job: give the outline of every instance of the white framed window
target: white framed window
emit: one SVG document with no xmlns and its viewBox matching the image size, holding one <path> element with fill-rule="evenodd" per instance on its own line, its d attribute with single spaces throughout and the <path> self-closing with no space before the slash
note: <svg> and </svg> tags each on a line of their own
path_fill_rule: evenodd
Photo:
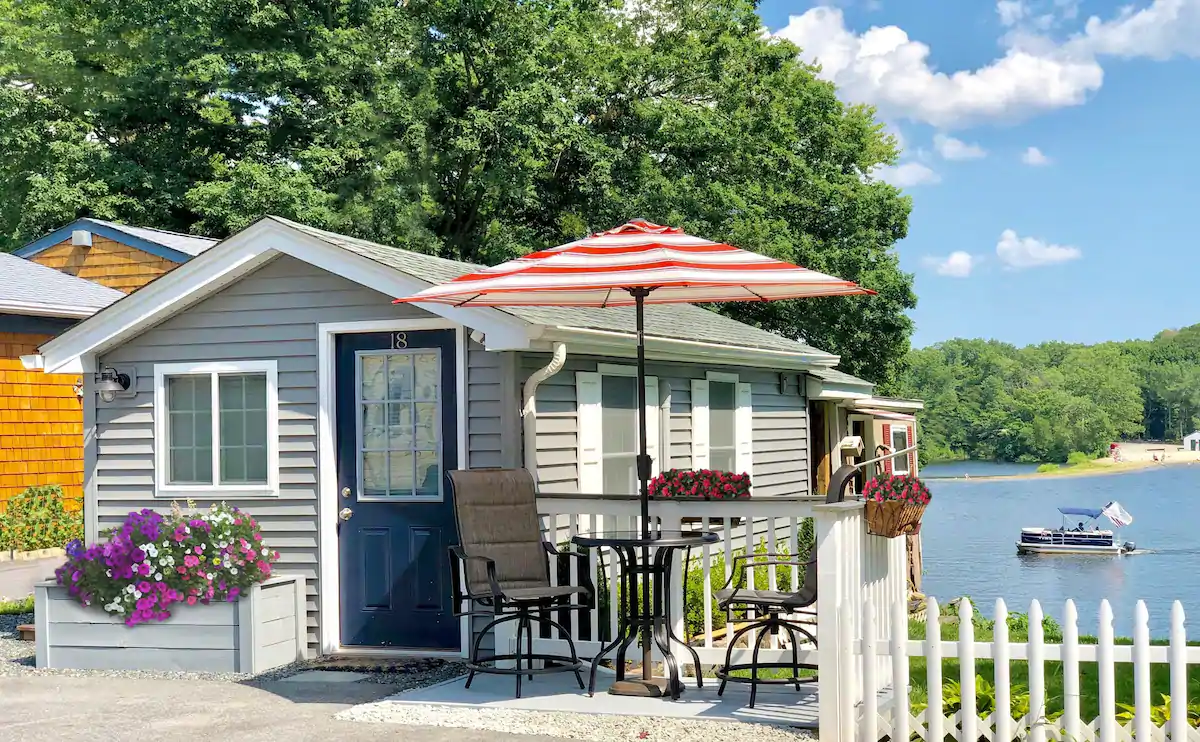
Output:
<svg viewBox="0 0 1200 742">
<path fill-rule="evenodd" d="M 740 381 L 737 374 L 709 371 L 703 379 L 693 379 L 691 383 L 692 422 L 692 465 L 694 469 L 709 469 L 752 474 L 753 458 L 753 398 L 751 385 Z"/>
<path fill-rule="evenodd" d="M 599 364 L 596 372 L 576 372 L 578 442 L 578 478 L 580 492 L 584 494 L 636 494 L 638 489 L 636 461 L 639 447 L 637 378 L 635 366 Z M 659 385 L 657 377 L 649 376 L 645 379 L 646 398 L 647 450 L 652 462 L 652 475 L 661 471 L 659 451 L 660 429 Z"/>
<path fill-rule="evenodd" d="M 171 496 L 206 492 L 241 496 L 274 495 L 279 491 L 277 361 L 270 360 L 155 364 L 155 464 L 156 496 Z"/>
<path fill-rule="evenodd" d="M 909 448 L 910 444 L 910 432 L 907 426 L 893 424 L 890 428 L 890 444 L 893 453 Z M 896 475 L 906 475 L 910 473 L 910 453 L 892 458 L 892 473 Z"/>
</svg>

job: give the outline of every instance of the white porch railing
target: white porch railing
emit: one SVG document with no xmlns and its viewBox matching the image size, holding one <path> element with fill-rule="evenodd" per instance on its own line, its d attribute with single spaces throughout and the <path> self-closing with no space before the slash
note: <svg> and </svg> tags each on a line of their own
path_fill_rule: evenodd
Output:
<svg viewBox="0 0 1200 742">
<path fill-rule="evenodd" d="M 689 571 L 678 556 L 670 587 L 675 615 L 670 616 L 676 635 L 688 638 L 705 666 L 724 664 L 727 649 L 715 641 L 715 605 L 711 596 L 728 581 L 734 554 L 761 548 L 766 555 L 804 555 L 801 541 L 807 519 L 811 519 L 817 554 L 818 598 L 816 608 L 817 647 L 800 647 L 799 662 L 818 665 L 822 729 L 850 728 L 851 716 L 843 704 L 851 697 L 855 705 L 862 698 L 861 661 L 854 667 L 838 667 L 839 653 L 849 656 L 838 637 L 838 605 L 853 617 L 852 636 L 860 636 L 862 604 L 868 597 L 878 604 L 906 603 L 907 595 L 905 539 L 882 539 L 866 534 L 862 502 L 828 503 L 813 497 L 778 497 L 703 501 L 651 500 L 650 517 L 663 530 L 706 530 L 719 533 L 719 542 L 693 550 L 689 566 L 696 595 L 690 598 L 688 608 L 697 612 L 699 619 L 695 638 L 686 635 L 683 598 Z M 546 539 L 562 545 L 578 534 L 635 531 L 640 527 L 638 498 L 629 496 L 541 495 L 537 502 Z M 608 591 L 602 615 L 600 601 L 588 615 L 572 614 L 569 625 L 581 657 L 594 657 L 616 628 L 620 600 L 616 558 L 606 550 L 590 549 L 588 567 L 598 588 Z M 764 583 L 757 587 L 792 592 L 799 590 L 798 570 L 781 570 L 772 565 L 747 570 L 745 586 L 753 587 L 755 578 Z M 786 662 L 792 659 L 792 649 L 780 648 L 775 637 L 760 653 L 761 662 Z M 535 639 L 535 651 L 562 652 L 565 643 L 559 638 Z M 888 677 L 892 661 L 886 656 L 875 659 L 876 677 Z M 880 623 L 879 631 L 890 641 L 893 627 L 906 628 L 889 619 Z M 570 559 L 569 572 L 561 576 L 578 585 L 578 561 Z M 733 662 L 750 662 L 750 649 L 734 649 Z M 497 648 L 512 642 L 512 637 L 497 636 Z M 552 580 L 559 580 L 557 564 L 551 571 Z M 879 689 L 890 682 L 879 681 Z"/>
</svg>

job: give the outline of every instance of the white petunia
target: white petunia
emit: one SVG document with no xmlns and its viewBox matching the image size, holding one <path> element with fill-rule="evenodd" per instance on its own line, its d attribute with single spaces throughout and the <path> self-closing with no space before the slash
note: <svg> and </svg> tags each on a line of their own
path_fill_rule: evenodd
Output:
<svg viewBox="0 0 1200 742">
<path fill-rule="evenodd" d="M 238 574 L 238 570 L 236 567 L 232 567 L 231 566 L 230 571 L 232 575 L 236 575 Z"/>
<path fill-rule="evenodd" d="M 269 549 L 265 547 L 261 550 L 262 555 L 268 555 L 269 551 Z"/>
<path fill-rule="evenodd" d="M 110 578 L 112 577 L 112 573 L 111 569 L 107 569 L 109 570 L 106 570 L 106 576 Z"/>
<path fill-rule="evenodd" d="M 141 599 L 143 594 L 138 590 L 134 589 L 133 596 L 135 600 L 137 600 Z"/>
<path fill-rule="evenodd" d="M 161 582 L 163 579 L 163 574 L 161 573 L 156 573 L 155 576 L 156 581 Z"/>
<path fill-rule="evenodd" d="M 132 585 L 128 585 L 126 588 L 125 592 L 131 594 L 135 592 L 136 588 Z"/>
<path fill-rule="evenodd" d="M 210 581 L 213 580 L 214 576 L 211 572 L 206 574 L 206 579 Z"/>
</svg>

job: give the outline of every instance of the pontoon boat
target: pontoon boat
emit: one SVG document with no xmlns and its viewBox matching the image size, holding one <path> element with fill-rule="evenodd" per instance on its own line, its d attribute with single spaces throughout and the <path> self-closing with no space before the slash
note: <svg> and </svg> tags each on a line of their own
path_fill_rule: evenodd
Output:
<svg viewBox="0 0 1200 742">
<path fill-rule="evenodd" d="M 1114 501 L 1099 509 L 1070 507 L 1058 508 L 1063 518 L 1062 525 L 1056 529 L 1030 527 L 1022 529 L 1020 540 L 1017 544 L 1018 553 L 1057 554 L 1082 554 L 1119 555 L 1133 551 L 1136 545 L 1130 541 L 1117 541 L 1112 530 L 1101 530 L 1095 522 L 1103 515 L 1118 528 L 1132 523 L 1133 517 Z M 1070 525 L 1077 517 L 1083 518 L 1074 525 Z"/>
</svg>

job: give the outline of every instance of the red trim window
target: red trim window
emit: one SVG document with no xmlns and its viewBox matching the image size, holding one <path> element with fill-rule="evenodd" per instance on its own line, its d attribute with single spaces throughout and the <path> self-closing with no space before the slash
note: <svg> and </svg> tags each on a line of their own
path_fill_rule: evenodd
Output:
<svg viewBox="0 0 1200 742">
<path fill-rule="evenodd" d="M 893 449 L 891 449 L 892 443 L 892 425 L 886 423 L 882 425 L 882 437 L 884 442 L 884 446 L 889 449 L 886 453 L 891 453 Z M 893 473 L 893 459 L 889 458 L 884 460 L 883 465 L 883 470 L 885 474 L 890 475 Z"/>
<path fill-rule="evenodd" d="M 887 439 L 893 453 L 909 448 L 911 444 L 911 435 L 909 425 L 891 425 L 886 427 L 890 429 Z M 899 461 L 899 466 L 893 463 L 893 474 L 906 475 L 913 471 L 913 451 L 897 459 L 893 459 L 894 462 Z"/>
</svg>

